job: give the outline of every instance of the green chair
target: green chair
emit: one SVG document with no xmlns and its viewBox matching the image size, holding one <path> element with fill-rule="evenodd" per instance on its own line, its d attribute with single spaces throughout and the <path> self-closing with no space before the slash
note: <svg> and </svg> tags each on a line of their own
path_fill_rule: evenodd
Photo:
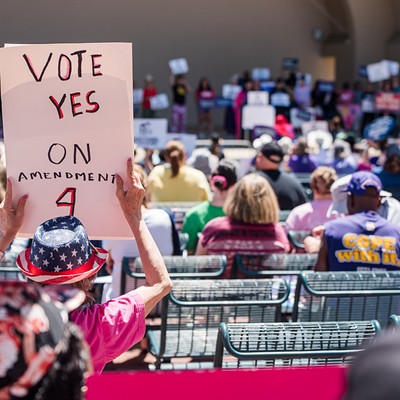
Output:
<svg viewBox="0 0 400 400">
<path fill-rule="evenodd" d="M 293 321 L 325 321 L 378 320 L 382 327 L 386 326 L 390 315 L 400 313 L 400 271 L 381 272 L 377 271 L 353 272 L 310 272 L 302 271 L 299 276 L 293 312 Z"/>
<path fill-rule="evenodd" d="M 254 368 L 259 367 L 266 368 L 319 365 L 340 365 L 350 363 L 355 355 L 363 349 L 380 331 L 380 324 L 376 321 L 345 321 L 341 322 L 328 322 L 280 323 L 221 323 L 218 334 L 214 362 L 214 368 Z"/>
<path fill-rule="evenodd" d="M 147 333 L 150 352 L 156 357 L 155 369 L 188 368 L 194 365 L 212 366 L 219 324 L 223 322 L 270 322 L 279 321 L 281 317 L 281 306 L 287 300 L 289 293 L 289 288 L 286 282 L 280 279 L 252 280 L 174 280 L 172 292 L 162 300 L 160 329 L 150 329 Z"/>
</svg>

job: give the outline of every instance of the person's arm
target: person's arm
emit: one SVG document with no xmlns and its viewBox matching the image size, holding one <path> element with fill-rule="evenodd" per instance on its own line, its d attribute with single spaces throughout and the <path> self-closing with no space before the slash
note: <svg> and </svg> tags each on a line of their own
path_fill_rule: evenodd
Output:
<svg viewBox="0 0 400 400">
<path fill-rule="evenodd" d="M 208 255 L 208 251 L 206 247 L 203 246 L 201 242 L 201 237 L 197 245 L 195 255 Z"/>
<path fill-rule="evenodd" d="M 162 256 L 147 227 L 142 218 L 141 211 L 141 207 L 145 191 L 141 183 L 138 175 L 133 172 L 133 165 L 131 157 L 127 163 L 127 170 L 128 182 L 124 191 L 124 182 L 120 176 L 116 174 L 116 195 L 118 199 L 122 210 L 135 238 L 146 278 L 147 284 L 136 289 L 145 303 L 145 313 L 147 316 L 157 303 L 160 300 L 172 290 L 172 284 Z"/>
<path fill-rule="evenodd" d="M 325 272 L 323 271 L 328 271 L 328 247 L 325 235 L 323 234 L 322 233 L 321 241 L 321 245 L 319 250 L 318 257 L 316 263 L 314 267 L 314 271 Z"/>
<path fill-rule="evenodd" d="M 13 198 L 12 182 L 9 177 L 7 180 L 7 188 L 6 193 L 4 199 L 0 208 L 0 250 L 4 253 L 8 247 L 14 239 L 20 228 L 22 224 L 24 216 L 25 206 L 28 196 L 28 195 L 21 196 L 18 201 L 16 207 L 13 206 Z"/>
</svg>

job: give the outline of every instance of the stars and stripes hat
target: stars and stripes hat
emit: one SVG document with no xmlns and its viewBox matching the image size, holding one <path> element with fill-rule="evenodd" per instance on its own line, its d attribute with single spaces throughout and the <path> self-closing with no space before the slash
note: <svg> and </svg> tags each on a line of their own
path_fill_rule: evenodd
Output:
<svg viewBox="0 0 400 400">
<path fill-rule="evenodd" d="M 75 216 L 60 216 L 46 221 L 37 228 L 34 235 L 31 248 L 26 249 L 18 255 L 16 262 L 18 267 L 24 275 L 30 279 L 43 284 L 69 284 L 81 281 L 93 275 L 103 266 L 106 261 L 109 253 L 103 249 L 94 247 L 90 242 L 85 229 L 81 222 Z"/>
</svg>

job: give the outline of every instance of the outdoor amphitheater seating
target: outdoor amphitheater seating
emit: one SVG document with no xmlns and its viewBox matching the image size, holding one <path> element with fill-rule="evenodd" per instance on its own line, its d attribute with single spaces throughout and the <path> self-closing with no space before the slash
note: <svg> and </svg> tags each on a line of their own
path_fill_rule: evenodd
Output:
<svg viewBox="0 0 400 400">
<path fill-rule="evenodd" d="M 172 290 L 169 295 L 163 298 L 161 309 L 161 324 L 159 329 L 150 329 L 147 333 L 150 352 L 156 357 L 155 368 L 159 369 L 177 368 L 175 369 L 188 368 L 195 363 L 201 363 L 208 362 L 208 366 L 212 366 L 219 324 L 223 322 L 270 322 L 281 321 L 281 306 L 287 300 L 289 293 L 289 287 L 283 279 L 209 280 L 196 280 L 174 280 Z"/>
<path fill-rule="evenodd" d="M 312 269 L 317 259 L 317 254 L 294 253 L 290 254 L 279 253 L 281 254 L 250 255 L 238 254 L 235 256 L 233 268 L 233 277 L 237 277 L 237 272 L 241 272 L 242 276 L 256 278 L 281 277 L 287 281 L 291 289 L 289 299 L 282 307 L 282 312 L 286 314 L 291 314 L 295 297 L 295 293 L 298 277 L 301 271 Z"/>
<path fill-rule="evenodd" d="M 298 250 L 304 250 L 305 246 L 304 243 L 304 239 L 309 236 L 311 235 L 311 231 L 307 230 L 289 230 L 287 233 L 288 238 L 293 247 Z"/>
<path fill-rule="evenodd" d="M 382 271 L 348 272 L 310 272 L 302 271 L 299 276 L 293 313 L 293 321 L 360 321 L 376 319 L 385 328 L 390 315 L 400 313 L 400 272 L 396 271 L 386 272 Z"/>
<path fill-rule="evenodd" d="M 204 256 L 164 256 L 163 258 L 169 273 L 171 279 L 213 279 L 222 276 L 226 268 L 227 260 L 225 255 L 208 255 Z M 145 275 L 140 257 L 133 258 L 129 257 L 123 258 L 122 268 L 123 272 L 121 276 L 121 292 L 125 293 L 145 283 Z"/>
<path fill-rule="evenodd" d="M 218 334 L 214 363 L 215 368 L 253 368 L 257 367 L 270 368 L 275 367 L 348 364 L 357 353 L 371 341 L 380 330 L 379 322 L 374 321 L 361 321 L 284 323 L 221 323 Z"/>
</svg>

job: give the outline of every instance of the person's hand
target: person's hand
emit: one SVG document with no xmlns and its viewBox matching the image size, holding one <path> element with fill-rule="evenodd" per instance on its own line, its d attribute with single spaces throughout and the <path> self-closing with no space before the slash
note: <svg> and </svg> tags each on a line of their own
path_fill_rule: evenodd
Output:
<svg viewBox="0 0 400 400">
<path fill-rule="evenodd" d="M 5 250 L 12 241 L 22 225 L 25 209 L 25 205 L 29 195 L 22 196 L 18 201 L 16 208 L 13 205 L 13 196 L 12 183 L 10 177 L 7 180 L 7 188 L 5 196 L 0 206 L 0 250 L 4 252 Z"/>
<path fill-rule="evenodd" d="M 306 253 L 318 253 L 321 245 L 321 237 L 317 237 L 309 236 L 304 239 L 304 248 Z"/>
<path fill-rule="evenodd" d="M 312 229 L 311 235 L 316 238 L 320 238 L 324 232 L 324 225 L 318 225 Z"/>
<path fill-rule="evenodd" d="M 138 225 L 142 217 L 141 214 L 141 208 L 145 194 L 145 191 L 141 183 L 139 175 L 133 172 L 133 165 L 132 158 L 129 158 L 127 162 L 127 175 L 126 190 L 124 190 L 124 183 L 122 179 L 119 175 L 116 175 L 116 195 L 119 201 L 120 205 L 128 224 Z"/>
</svg>

